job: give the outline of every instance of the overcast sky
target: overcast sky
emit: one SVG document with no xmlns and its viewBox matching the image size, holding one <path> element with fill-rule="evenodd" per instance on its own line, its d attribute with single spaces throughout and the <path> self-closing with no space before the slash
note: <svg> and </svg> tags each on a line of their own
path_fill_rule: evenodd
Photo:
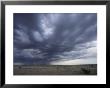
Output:
<svg viewBox="0 0 110 88">
<path fill-rule="evenodd" d="M 14 16 L 14 63 L 30 64 L 39 64 L 46 65 L 44 64 L 57 65 L 65 65 L 84 64 L 96 64 L 97 62 L 97 18 L 97 14 L 95 13 L 15 13 Z"/>
</svg>

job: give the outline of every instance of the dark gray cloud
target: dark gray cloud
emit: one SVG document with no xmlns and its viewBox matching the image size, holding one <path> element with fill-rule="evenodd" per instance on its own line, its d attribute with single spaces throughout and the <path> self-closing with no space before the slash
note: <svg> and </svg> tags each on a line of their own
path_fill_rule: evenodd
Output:
<svg viewBox="0 0 110 88">
<path fill-rule="evenodd" d="M 34 63 L 39 64 L 51 64 L 53 61 L 66 60 L 82 59 L 83 58 L 87 59 L 92 58 L 96 58 L 96 51 L 97 31 L 97 14 L 95 13 L 15 13 L 14 16 L 14 62 L 17 63 L 21 63 L 30 64 Z"/>
</svg>

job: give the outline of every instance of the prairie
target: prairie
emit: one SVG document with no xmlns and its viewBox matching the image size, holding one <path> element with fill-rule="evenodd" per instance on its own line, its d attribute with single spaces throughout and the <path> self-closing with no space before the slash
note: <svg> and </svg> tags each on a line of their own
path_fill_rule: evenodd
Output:
<svg viewBox="0 0 110 88">
<path fill-rule="evenodd" d="M 13 71 L 14 75 L 97 75 L 97 64 L 88 64 L 84 65 L 14 65 L 14 73 Z"/>
</svg>

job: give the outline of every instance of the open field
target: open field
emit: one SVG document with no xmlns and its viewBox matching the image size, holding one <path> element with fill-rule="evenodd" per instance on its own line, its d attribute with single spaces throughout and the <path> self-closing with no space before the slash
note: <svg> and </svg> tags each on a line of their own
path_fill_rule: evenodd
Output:
<svg viewBox="0 0 110 88">
<path fill-rule="evenodd" d="M 91 64 L 87 65 L 14 65 L 14 75 L 97 75 L 97 66 L 98 65 L 94 64 L 89 65 Z"/>
</svg>

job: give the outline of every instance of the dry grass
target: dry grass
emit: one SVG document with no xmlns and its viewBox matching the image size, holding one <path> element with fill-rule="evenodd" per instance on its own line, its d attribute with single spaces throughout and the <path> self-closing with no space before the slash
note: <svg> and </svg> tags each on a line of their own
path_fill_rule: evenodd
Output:
<svg viewBox="0 0 110 88">
<path fill-rule="evenodd" d="M 95 64 L 91 65 L 26 65 L 28 66 L 24 65 L 20 66 L 16 65 L 14 65 L 14 75 L 97 75 L 97 65 Z"/>
</svg>

